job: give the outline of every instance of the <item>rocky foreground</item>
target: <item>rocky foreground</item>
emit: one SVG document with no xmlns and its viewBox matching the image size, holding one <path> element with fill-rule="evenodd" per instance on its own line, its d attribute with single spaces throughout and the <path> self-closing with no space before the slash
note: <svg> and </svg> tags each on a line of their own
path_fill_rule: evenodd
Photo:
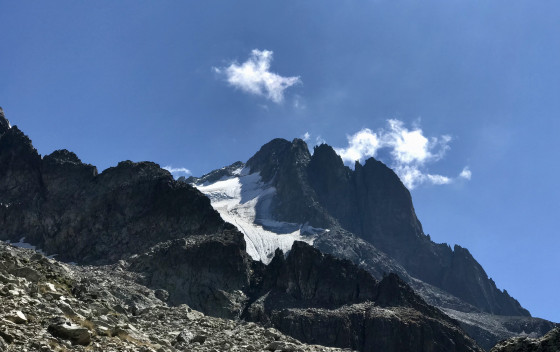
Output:
<svg viewBox="0 0 560 352">
<path fill-rule="evenodd" d="M 153 290 L 135 283 L 134 274 L 124 270 L 120 264 L 100 267 L 83 267 L 63 264 L 30 250 L 13 247 L 0 241 L 0 347 L 0 351 L 156 351 L 164 352 L 183 351 L 343 351 L 339 349 L 304 344 L 271 328 L 265 328 L 254 323 L 210 317 L 185 305 L 167 306 L 168 293 L 162 290 Z"/>
</svg>

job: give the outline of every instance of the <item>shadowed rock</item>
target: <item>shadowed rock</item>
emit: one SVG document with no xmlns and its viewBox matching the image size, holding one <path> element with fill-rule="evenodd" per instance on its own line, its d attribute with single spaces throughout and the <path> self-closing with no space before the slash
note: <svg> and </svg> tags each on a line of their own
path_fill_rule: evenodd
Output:
<svg viewBox="0 0 560 352">
<path fill-rule="evenodd" d="M 357 267 L 348 260 L 341 260 L 322 253 L 304 242 L 295 242 L 286 259 L 279 250 L 272 262 L 253 278 L 252 303 L 247 307 L 245 315 L 248 319 L 271 325 L 285 333 L 307 342 L 339 347 L 345 347 L 365 351 L 481 351 L 475 342 L 464 334 L 457 323 L 435 308 L 427 304 L 403 281 L 396 275 L 390 274 L 379 283 L 366 271 Z"/>
<path fill-rule="evenodd" d="M 159 242 L 191 235 L 220 233 L 225 227 L 225 223 L 211 206 L 209 200 L 197 190 L 187 184 L 176 182 L 169 173 L 154 163 L 125 161 L 98 174 L 96 167 L 84 163 L 73 153 L 66 150 L 58 150 L 42 158 L 33 147 L 29 139 L 15 125 L 0 136 L 0 226 L 0 240 L 17 241 L 21 238 L 51 254 L 58 254 L 59 259 L 83 263 L 109 263 L 146 250 Z"/>
<path fill-rule="evenodd" d="M 518 337 L 503 341 L 497 344 L 490 352 L 556 352 L 560 351 L 560 328 L 555 328 L 544 336 L 540 338 Z"/>
</svg>

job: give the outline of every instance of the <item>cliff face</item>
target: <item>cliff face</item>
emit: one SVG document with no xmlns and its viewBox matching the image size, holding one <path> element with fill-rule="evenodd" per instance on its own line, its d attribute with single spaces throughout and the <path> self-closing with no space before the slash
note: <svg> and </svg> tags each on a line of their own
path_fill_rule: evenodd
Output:
<svg viewBox="0 0 560 352">
<path fill-rule="evenodd" d="M 345 166 L 332 147 L 324 144 L 316 147 L 312 156 L 303 141 L 296 139 L 292 142 L 276 139 L 264 146 L 246 163 L 252 172 L 260 172 L 264 182 L 269 182 L 278 189 L 272 206 L 274 216 L 278 220 L 302 223 L 309 222 L 315 226 L 333 229 L 341 229 L 340 233 L 347 231 L 356 235 L 387 255 L 399 265 L 411 276 L 446 291 L 485 312 L 501 315 L 529 316 L 529 312 L 505 292 L 498 290 L 494 283 L 467 250 L 457 245 L 452 251 L 447 245 L 433 243 L 424 233 L 420 222 L 416 217 L 410 193 L 391 169 L 373 158 L 368 159 L 363 165 L 356 163 L 354 171 Z M 318 245 L 336 255 L 344 255 L 357 263 L 366 262 L 377 254 L 368 252 L 357 256 L 355 251 L 342 250 L 340 246 L 351 247 L 350 244 L 332 244 L 329 239 L 318 239 Z M 373 266 L 370 271 L 374 273 L 381 271 Z M 346 236 L 348 243 L 356 241 Z"/>
</svg>

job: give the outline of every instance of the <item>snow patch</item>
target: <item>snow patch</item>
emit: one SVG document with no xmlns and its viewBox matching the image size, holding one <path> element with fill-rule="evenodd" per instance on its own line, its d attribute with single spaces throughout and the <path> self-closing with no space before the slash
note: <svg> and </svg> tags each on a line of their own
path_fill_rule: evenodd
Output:
<svg viewBox="0 0 560 352">
<path fill-rule="evenodd" d="M 307 224 L 297 224 L 273 220 L 270 211 L 271 201 L 276 192 L 275 188 L 262 182 L 259 173 L 249 174 L 247 168 L 240 168 L 232 172 L 232 176 L 226 176 L 213 183 L 207 183 L 200 185 L 192 184 L 210 198 L 212 206 L 216 209 L 224 220 L 235 225 L 244 235 L 247 246 L 247 252 L 255 260 L 259 260 L 266 264 L 270 262 L 277 248 L 281 249 L 285 253 L 290 250 L 294 241 L 302 241 L 312 244 L 316 236 L 329 230 L 311 227 Z"/>
<path fill-rule="evenodd" d="M 33 250 L 45 256 L 50 259 L 54 259 L 54 257 L 58 254 L 55 254 L 47 256 L 45 252 L 42 251 L 42 249 L 39 249 L 35 246 L 29 243 L 25 242 L 25 237 L 23 237 L 17 242 L 11 243 L 11 241 L 6 239 L 5 243 L 9 244 L 15 247 Z"/>
</svg>

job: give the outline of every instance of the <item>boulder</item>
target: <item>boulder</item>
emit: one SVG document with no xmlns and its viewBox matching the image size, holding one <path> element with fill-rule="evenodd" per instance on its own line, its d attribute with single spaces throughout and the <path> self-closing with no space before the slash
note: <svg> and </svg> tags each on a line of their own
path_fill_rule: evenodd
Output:
<svg viewBox="0 0 560 352">
<path fill-rule="evenodd" d="M 89 345 L 91 341 L 91 335 L 90 331 L 86 328 L 72 323 L 63 318 L 57 318 L 54 322 L 49 325 L 47 331 L 52 335 L 59 338 L 70 341 L 74 344 L 81 345 Z"/>
</svg>

